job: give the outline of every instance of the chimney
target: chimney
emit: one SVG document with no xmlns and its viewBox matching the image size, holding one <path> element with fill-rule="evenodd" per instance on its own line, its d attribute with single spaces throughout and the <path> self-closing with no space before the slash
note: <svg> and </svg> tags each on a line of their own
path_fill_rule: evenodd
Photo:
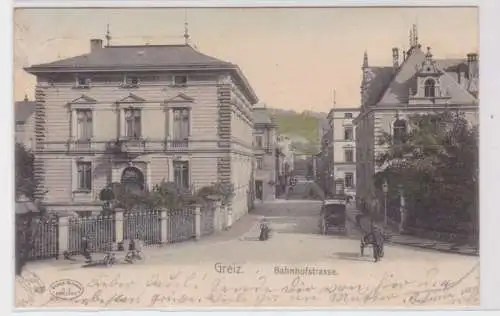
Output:
<svg viewBox="0 0 500 316">
<path fill-rule="evenodd" d="M 103 45 L 103 41 L 100 39 L 91 39 L 90 42 L 91 53 L 96 51 L 100 49 L 102 49 Z"/>
<path fill-rule="evenodd" d="M 393 49 L 392 47 L 392 51 L 393 67 L 395 71 L 399 66 L 399 52 L 398 48 L 394 47 Z"/>
<path fill-rule="evenodd" d="M 478 54 L 476 53 L 470 53 L 466 55 L 468 56 L 467 57 L 468 71 L 469 79 L 473 78 L 478 77 L 478 70 L 479 72 L 478 65 Z"/>
</svg>

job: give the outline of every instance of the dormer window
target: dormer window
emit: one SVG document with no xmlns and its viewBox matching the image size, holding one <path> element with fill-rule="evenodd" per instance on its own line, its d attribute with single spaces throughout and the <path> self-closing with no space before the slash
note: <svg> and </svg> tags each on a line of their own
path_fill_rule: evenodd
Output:
<svg viewBox="0 0 500 316">
<path fill-rule="evenodd" d="M 87 77 L 82 77 L 80 76 L 76 78 L 76 87 L 79 88 L 90 88 L 91 83 L 91 79 Z"/>
<path fill-rule="evenodd" d="M 435 80 L 431 79 L 427 79 L 424 84 L 424 93 L 425 97 L 435 97 Z"/>
<path fill-rule="evenodd" d="M 123 82 L 123 86 L 126 88 L 129 88 L 138 87 L 140 81 L 138 77 L 136 76 L 129 76 L 125 75 L 124 78 Z"/>
<path fill-rule="evenodd" d="M 173 82 L 174 86 L 186 86 L 187 84 L 187 76 L 185 75 L 177 75 L 173 76 Z"/>
</svg>

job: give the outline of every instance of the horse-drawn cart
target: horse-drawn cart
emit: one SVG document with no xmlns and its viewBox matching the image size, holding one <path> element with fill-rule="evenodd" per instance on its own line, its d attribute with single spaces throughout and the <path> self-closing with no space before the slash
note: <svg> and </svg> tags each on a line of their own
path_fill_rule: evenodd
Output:
<svg viewBox="0 0 500 316">
<path fill-rule="evenodd" d="M 320 217 L 320 223 L 321 233 L 325 235 L 331 232 L 340 233 L 346 233 L 346 202 L 345 198 L 335 197 L 333 198 L 324 200 L 321 210 Z"/>
</svg>

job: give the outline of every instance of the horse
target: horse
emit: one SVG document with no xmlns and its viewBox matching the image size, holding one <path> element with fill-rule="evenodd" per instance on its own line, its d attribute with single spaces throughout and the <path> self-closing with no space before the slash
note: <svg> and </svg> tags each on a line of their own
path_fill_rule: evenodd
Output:
<svg viewBox="0 0 500 316">
<path fill-rule="evenodd" d="M 372 220 L 371 224 L 370 231 L 364 234 L 361 238 L 360 244 L 360 248 L 361 256 L 365 255 L 364 254 L 364 248 L 369 247 L 367 246 L 372 246 L 373 252 L 373 256 L 376 263 L 384 256 L 384 235 L 380 230 L 375 228 Z M 364 215 L 360 214 L 355 217 L 357 225 L 361 228 L 361 220 Z"/>
</svg>

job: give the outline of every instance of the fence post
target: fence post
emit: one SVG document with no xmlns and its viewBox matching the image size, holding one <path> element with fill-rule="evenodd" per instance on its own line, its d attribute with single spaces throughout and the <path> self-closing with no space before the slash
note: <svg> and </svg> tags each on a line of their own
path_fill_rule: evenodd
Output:
<svg viewBox="0 0 500 316">
<path fill-rule="evenodd" d="M 201 211 L 200 206 L 196 206 L 194 211 L 195 221 L 195 239 L 198 240 L 200 239 L 201 235 Z"/>
<path fill-rule="evenodd" d="M 164 244 L 168 243 L 168 216 L 167 209 L 162 209 L 160 214 L 161 232 L 161 243 Z"/>
<path fill-rule="evenodd" d="M 214 201 L 214 231 L 216 231 L 217 232 L 221 230 L 221 214 L 220 201 Z"/>
<path fill-rule="evenodd" d="M 124 240 L 124 225 L 123 212 L 124 210 L 120 208 L 115 209 L 115 238 L 116 242 L 120 242 Z"/>
<path fill-rule="evenodd" d="M 60 255 L 69 250 L 69 217 L 64 216 L 66 217 L 60 217 L 58 223 L 58 255 Z"/>
</svg>

